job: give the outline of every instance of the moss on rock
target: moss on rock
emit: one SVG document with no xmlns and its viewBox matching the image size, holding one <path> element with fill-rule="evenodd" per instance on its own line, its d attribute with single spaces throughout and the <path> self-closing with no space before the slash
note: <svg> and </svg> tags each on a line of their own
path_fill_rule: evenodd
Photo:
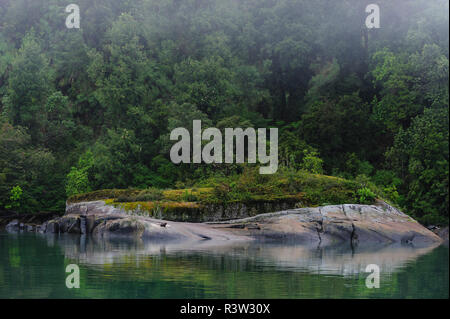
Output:
<svg viewBox="0 0 450 319">
<path fill-rule="evenodd" d="M 134 189 L 113 189 L 101 190 L 73 196 L 68 199 L 68 204 L 86 201 L 104 200 L 108 204 L 132 214 L 141 215 L 170 220 L 191 221 L 209 221 L 248 217 L 253 215 L 286 209 L 350 203 L 358 203 L 357 193 L 361 186 L 357 182 L 335 177 L 308 173 L 303 171 L 280 170 L 277 174 L 269 175 L 259 175 L 256 170 L 246 170 L 243 174 L 221 178 L 212 178 L 198 183 L 197 187 L 182 189 L 175 189 L 159 190 L 152 188 L 144 190 Z"/>
</svg>

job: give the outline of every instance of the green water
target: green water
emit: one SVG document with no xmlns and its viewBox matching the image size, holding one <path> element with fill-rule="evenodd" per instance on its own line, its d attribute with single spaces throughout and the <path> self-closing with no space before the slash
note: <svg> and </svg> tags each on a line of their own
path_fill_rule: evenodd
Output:
<svg viewBox="0 0 450 319">
<path fill-rule="evenodd" d="M 252 244 L 247 243 L 224 246 L 216 246 L 203 242 L 194 247 L 181 244 L 163 244 L 124 240 L 98 240 L 76 236 L 49 236 L 38 234 L 10 234 L 0 231 L 0 298 L 449 298 L 448 246 L 422 248 L 404 247 L 377 247 L 353 250 L 346 245 L 332 248 L 324 248 L 287 245 Z M 78 264 L 80 269 L 80 289 L 68 289 L 65 284 L 67 274 L 64 268 L 69 264 Z M 369 264 L 377 264 L 380 268 L 380 288 L 368 289 L 365 284 L 367 274 L 364 268 Z"/>
</svg>

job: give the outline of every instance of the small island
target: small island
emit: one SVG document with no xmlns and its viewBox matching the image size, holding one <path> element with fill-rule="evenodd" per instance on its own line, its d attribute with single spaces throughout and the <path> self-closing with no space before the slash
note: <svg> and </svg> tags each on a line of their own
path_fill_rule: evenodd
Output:
<svg viewBox="0 0 450 319">
<path fill-rule="evenodd" d="M 442 242 L 438 236 L 398 209 L 389 204 L 387 199 L 381 197 L 382 193 L 372 186 L 363 187 L 356 181 L 299 171 L 287 171 L 271 176 L 259 176 L 256 170 L 249 169 L 243 174 L 232 179 L 212 180 L 204 187 L 162 190 L 152 188 L 143 190 L 133 189 L 121 190 L 117 189 L 103 190 L 73 196 L 68 199 L 64 216 L 47 221 L 34 229 L 46 233 L 68 233 L 95 236 L 128 236 L 146 240 L 169 241 L 197 241 L 212 240 L 216 242 L 226 242 L 232 240 L 253 240 L 325 245 L 347 242 L 352 246 L 371 244 L 402 244 L 425 245 Z M 17 220 L 7 225 L 8 230 L 21 229 Z"/>
</svg>

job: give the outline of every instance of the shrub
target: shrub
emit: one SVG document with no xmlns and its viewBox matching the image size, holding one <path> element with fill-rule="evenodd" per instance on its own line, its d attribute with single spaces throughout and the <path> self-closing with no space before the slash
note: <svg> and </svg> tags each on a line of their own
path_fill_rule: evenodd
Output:
<svg viewBox="0 0 450 319">
<path fill-rule="evenodd" d="M 307 171 L 314 174 L 323 174 L 323 160 L 318 156 L 318 152 L 305 150 L 303 159 L 302 168 Z"/>
<path fill-rule="evenodd" d="M 6 205 L 5 208 L 8 209 L 16 209 L 20 208 L 21 204 L 21 200 L 23 191 L 22 190 L 20 186 L 15 186 L 11 189 L 10 194 L 10 204 Z"/>
<path fill-rule="evenodd" d="M 221 201 L 225 201 L 229 199 L 229 195 L 231 191 L 231 189 L 229 185 L 225 183 L 220 183 L 214 187 L 213 192 L 213 197 L 217 200 Z"/>
<path fill-rule="evenodd" d="M 400 201 L 400 196 L 395 185 L 390 185 L 392 186 L 385 187 L 383 190 L 384 193 L 387 198 L 394 204 L 398 205 Z"/>
<path fill-rule="evenodd" d="M 368 187 L 364 187 L 357 190 L 357 194 L 359 197 L 358 199 L 361 204 L 369 204 L 374 202 L 376 196 L 374 192 L 372 192 Z"/>
<path fill-rule="evenodd" d="M 89 178 L 89 171 L 92 166 L 94 162 L 92 152 L 87 152 L 82 156 L 80 158 L 77 167 L 71 167 L 70 171 L 66 177 L 66 195 L 70 196 L 78 194 L 90 192 L 91 188 Z"/>
</svg>

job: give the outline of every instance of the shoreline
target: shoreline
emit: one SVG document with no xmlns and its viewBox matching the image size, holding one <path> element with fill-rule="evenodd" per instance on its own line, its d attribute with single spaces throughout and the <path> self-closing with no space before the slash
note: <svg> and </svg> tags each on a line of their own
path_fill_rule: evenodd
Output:
<svg viewBox="0 0 450 319">
<path fill-rule="evenodd" d="M 31 213 L 27 213 L 23 214 L 23 213 L 10 212 L 0 211 L 0 230 L 6 227 L 8 223 L 13 222 L 11 221 L 16 220 L 20 223 L 23 223 L 24 225 L 35 226 L 41 225 L 43 223 L 52 219 L 60 217 L 64 215 L 64 213 L 46 212 Z"/>
<path fill-rule="evenodd" d="M 107 204 L 103 201 L 94 201 L 67 205 L 65 214 L 61 216 L 49 213 L 42 213 L 40 217 L 52 218 L 39 225 L 29 225 L 18 220 L 9 223 L 6 228 L 10 231 L 26 230 L 47 233 L 67 233 L 106 237 L 130 237 L 153 241 L 201 241 L 222 242 L 255 240 L 269 242 L 291 242 L 301 244 L 317 244 L 323 246 L 346 242 L 351 246 L 374 244 L 384 244 L 388 245 L 398 243 L 419 246 L 443 242 L 443 239 L 402 212 L 383 202 L 379 202 L 375 205 L 365 205 L 349 204 L 291 209 L 237 219 L 198 223 L 169 220 L 130 214 L 126 211 Z"/>
</svg>

